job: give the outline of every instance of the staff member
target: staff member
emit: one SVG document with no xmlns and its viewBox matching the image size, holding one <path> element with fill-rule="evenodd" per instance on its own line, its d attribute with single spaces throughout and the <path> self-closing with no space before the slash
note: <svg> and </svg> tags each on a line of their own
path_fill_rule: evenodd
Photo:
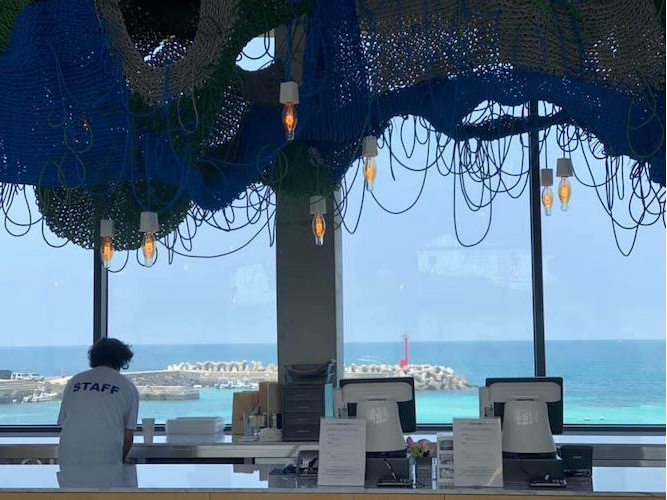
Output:
<svg viewBox="0 0 667 500">
<path fill-rule="evenodd" d="M 138 417 L 139 394 L 134 384 L 126 377 L 119 373 L 121 368 L 126 369 L 133 356 L 133 352 L 128 345 L 116 339 L 100 339 L 90 348 L 88 353 L 91 369 L 78 374 L 70 379 L 64 391 L 58 422 L 62 428 L 59 447 L 59 463 L 68 465 L 83 464 L 122 464 L 130 451 Z"/>
</svg>

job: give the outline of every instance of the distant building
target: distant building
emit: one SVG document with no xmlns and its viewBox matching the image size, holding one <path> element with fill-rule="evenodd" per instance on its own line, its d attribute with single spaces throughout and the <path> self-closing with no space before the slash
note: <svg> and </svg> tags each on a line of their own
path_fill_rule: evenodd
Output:
<svg viewBox="0 0 667 500">
<path fill-rule="evenodd" d="M 7 380 L 11 379 L 12 371 L 10 370 L 0 370 L 0 380 Z"/>
</svg>

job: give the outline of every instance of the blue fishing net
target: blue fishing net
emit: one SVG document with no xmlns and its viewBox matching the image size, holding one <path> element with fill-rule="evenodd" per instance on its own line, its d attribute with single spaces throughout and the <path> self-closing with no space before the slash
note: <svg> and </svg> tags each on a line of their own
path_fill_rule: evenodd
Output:
<svg viewBox="0 0 667 500">
<path fill-rule="evenodd" d="M 135 21 L 127 31 L 122 18 L 141 6 L 141 0 L 121 1 L 117 11 L 110 0 L 44 0 L 28 4 L 16 18 L 5 50 L 0 55 L 0 183 L 33 185 L 41 189 L 79 190 L 99 200 L 97 217 L 112 211 L 113 192 L 122 187 L 124 195 L 138 190 L 134 210 L 157 210 L 151 200 L 156 185 L 173 198 L 159 201 L 159 211 L 182 213 L 185 201 L 203 211 L 223 210 L 250 186 L 271 177 L 286 146 L 277 91 L 280 81 L 292 78 L 295 40 L 288 36 L 288 45 L 268 70 L 251 73 L 233 66 L 238 47 L 254 36 L 303 16 L 306 20 L 297 144 L 316 150 L 337 183 L 360 154 L 363 135 L 381 135 L 393 117 L 410 115 L 424 118 L 432 129 L 456 142 L 496 140 L 554 126 L 572 126 L 581 131 L 576 140 L 598 140 L 605 157 L 627 156 L 648 169 L 651 181 L 665 186 L 665 108 L 664 27 L 652 2 L 577 0 L 458 1 L 318 0 L 303 2 L 200 0 L 202 12 L 178 37 L 146 28 L 145 36 L 136 38 L 144 25 Z M 527 116 L 498 116 L 476 120 L 473 113 L 484 101 L 515 107 L 531 100 L 551 103 L 556 111 L 530 123 Z"/>
</svg>

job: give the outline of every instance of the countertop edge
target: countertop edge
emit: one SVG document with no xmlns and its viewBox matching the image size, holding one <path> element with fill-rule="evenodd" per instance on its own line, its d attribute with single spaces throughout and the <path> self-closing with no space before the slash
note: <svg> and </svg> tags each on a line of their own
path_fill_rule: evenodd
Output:
<svg viewBox="0 0 667 500">
<path fill-rule="evenodd" d="M 585 492 L 578 490 L 533 489 L 525 490 L 494 488 L 450 488 L 428 489 L 386 488 L 343 487 L 293 488 L 132 488 L 10 488 L 6 489 L 0 487 L 0 495 L 6 493 L 53 493 L 57 492 L 68 493 L 122 493 L 163 493 L 167 492 L 182 493 L 236 493 L 305 494 L 316 493 L 385 494 L 389 493 L 393 494 L 406 493 L 421 495 L 478 495 L 501 496 L 543 496 L 614 497 L 632 497 L 665 498 L 666 492 Z"/>
</svg>

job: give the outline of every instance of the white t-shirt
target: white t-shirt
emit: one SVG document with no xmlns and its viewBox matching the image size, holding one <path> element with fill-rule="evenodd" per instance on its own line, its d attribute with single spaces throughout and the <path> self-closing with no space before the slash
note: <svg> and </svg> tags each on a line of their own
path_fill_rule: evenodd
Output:
<svg viewBox="0 0 667 500">
<path fill-rule="evenodd" d="M 139 395 L 135 386 L 129 379 L 110 367 L 100 366 L 78 374 L 70 379 L 64 391 L 58 422 L 62 427 L 59 448 L 59 463 L 72 465 L 77 464 L 122 464 L 122 450 L 125 430 L 135 430 L 138 417 Z"/>
</svg>

